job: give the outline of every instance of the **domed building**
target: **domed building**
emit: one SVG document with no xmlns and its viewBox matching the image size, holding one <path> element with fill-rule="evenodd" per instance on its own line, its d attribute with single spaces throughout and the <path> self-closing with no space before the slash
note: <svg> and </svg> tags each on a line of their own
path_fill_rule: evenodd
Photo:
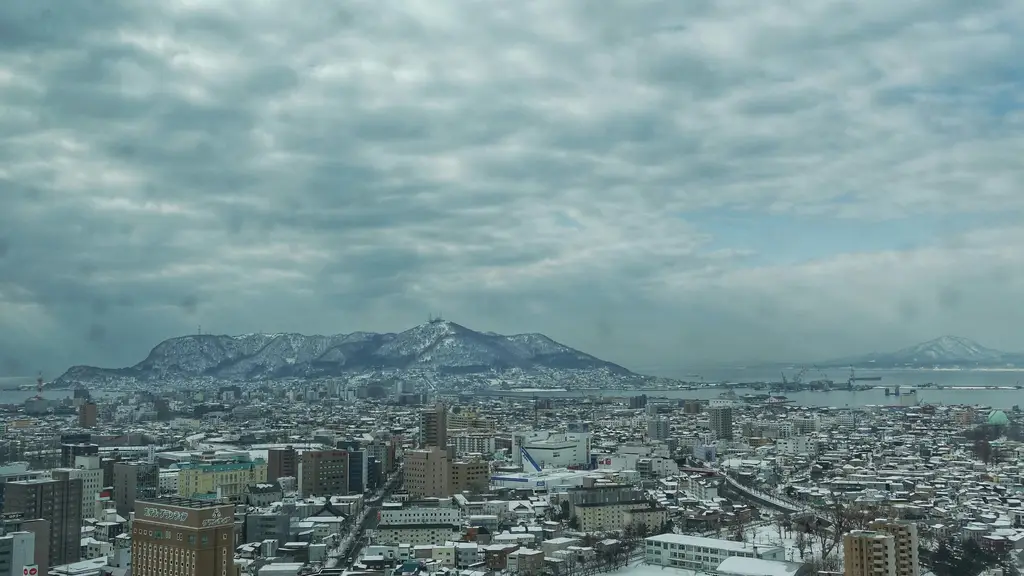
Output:
<svg viewBox="0 0 1024 576">
<path fill-rule="evenodd" d="M 1004 412 L 1000 410 L 994 410 L 990 412 L 987 421 L 988 425 L 995 426 L 1007 426 L 1009 422 L 1008 418 Z"/>
</svg>

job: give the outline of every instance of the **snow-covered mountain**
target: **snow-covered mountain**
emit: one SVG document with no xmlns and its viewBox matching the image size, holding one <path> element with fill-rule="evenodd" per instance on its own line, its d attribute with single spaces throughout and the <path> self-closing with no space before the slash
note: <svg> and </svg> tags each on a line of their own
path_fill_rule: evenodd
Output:
<svg viewBox="0 0 1024 576">
<path fill-rule="evenodd" d="M 74 366 L 54 382 L 55 386 L 125 377 L 132 377 L 142 380 L 187 377 L 208 377 L 228 379 L 267 379 L 301 377 L 325 377 L 370 370 L 393 369 L 426 369 L 446 373 L 478 373 L 513 369 L 526 370 L 541 368 L 573 370 L 603 370 L 614 374 L 633 375 L 628 370 L 556 342 L 541 334 L 521 334 L 508 336 L 477 332 L 455 323 L 446 321 L 432 321 L 399 333 L 377 333 L 361 332 L 328 336 L 292 334 L 192 335 L 169 339 L 157 345 L 143 361 L 129 368 L 109 369 L 86 366 Z"/>
<path fill-rule="evenodd" d="M 825 364 L 832 366 L 845 366 L 891 368 L 908 368 L 946 366 L 977 367 L 989 367 L 1020 363 L 1022 355 L 1003 352 L 986 347 L 968 338 L 947 335 L 889 353 L 874 353 L 856 357 L 835 360 Z"/>
</svg>

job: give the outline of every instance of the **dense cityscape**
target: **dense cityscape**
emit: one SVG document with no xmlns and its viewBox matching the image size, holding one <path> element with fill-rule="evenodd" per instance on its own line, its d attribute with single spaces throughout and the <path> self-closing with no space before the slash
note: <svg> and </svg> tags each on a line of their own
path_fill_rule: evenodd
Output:
<svg viewBox="0 0 1024 576">
<path fill-rule="evenodd" d="M 36 396 L 5 408 L 0 493 L 3 510 L 0 562 L 5 576 L 28 566 L 53 576 L 112 576 L 172 574 L 251 576 L 466 574 L 588 575 L 597 573 L 750 576 L 800 576 L 822 574 L 909 576 L 1017 573 L 1018 554 L 1024 547 L 1024 509 L 1019 498 L 1024 432 L 1019 411 L 899 401 L 855 408 L 811 408 L 767 396 L 740 396 L 727 388 L 711 400 L 662 398 L 654 394 L 568 398 L 426 393 L 354 379 L 304 387 L 232 384 L 189 389 L 118 392 L 76 388 L 60 401 Z"/>
<path fill-rule="evenodd" d="M 784 0 L 0 0 L 0 576 L 1023 576 L 1024 559 L 1024 329 L 1024 64 L 1024 0 Z"/>
</svg>

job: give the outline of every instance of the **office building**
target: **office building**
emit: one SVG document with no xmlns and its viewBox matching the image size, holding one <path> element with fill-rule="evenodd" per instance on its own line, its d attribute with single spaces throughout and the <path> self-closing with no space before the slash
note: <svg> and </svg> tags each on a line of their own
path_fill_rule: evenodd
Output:
<svg viewBox="0 0 1024 576">
<path fill-rule="evenodd" d="M 284 448 L 276 448 L 268 450 L 268 464 L 267 481 L 272 483 L 277 481 L 280 477 L 288 477 L 297 478 L 298 472 L 298 453 L 291 445 Z"/>
<path fill-rule="evenodd" d="M 248 485 L 267 483 L 267 463 L 261 459 L 256 459 L 250 462 L 192 462 L 179 464 L 178 483 L 178 495 L 186 498 L 207 497 L 211 496 L 227 499 L 234 503 L 243 503 Z"/>
<path fill-rule="evenodd" d="M 95 516 L 95 502 L 103 487 L 103 471 L 100 467 L 100 456 L 76 456 L 74 462 L 74 468 L 58 468 L 53 471 L 53 478 L 81 479 L 83 484 L 82 497 L 82 511 L 81 518 L 84 520 Z"/>
<path fill-rule="evenodd" d="M 27 532 L 33 534 L 32 543 L 34 554 L 28 564 L 38 566 L 40 575 L 48 574 L 49 544 L 49 523 L 42 519 L 35 519 L 25 520 L 20 512 L 0 515 L 0 537 L 17 533 Z M 0 576 L 6 576 L 4 559 L 5 555 L 2 544 L 0 544 Z M 12 538 L 9 544 L 23 544 L 28 543 L 26 538 Z M 24 576 L 17 564 L 11 564 L 15 576 Z M 23 560 L 25 556 L 19 556 L 15 559 L 11 558 L 12 563 Z M 16 551 L 12 556 L 17 555 Z"/>
<path fill-rule="evenodd" d="M 81 535 L 82 522 L 81 517 L 82 479 L 55 478 L 51 479 L 28 480 L 8 483 L 4 513 L 20 514 L 25 518 L 46 520 L 49 524 L 49 551 L 48 566 L 54 566 L 76 562 L 80 559 Z"/>
<path fill-rule="evenodd" d="M 90 401 L 86 401 L 80 405 L 78 410 L 79 422 L 79 426 L 83 428 L 96 428 L 98 417 L 98 412 L 97 403 Z"/>
<path fill-rule="evenodd" d="M 451 462 L 449 468 L 450 472 L 449 477 L 448 489 L 451 495 L 459 494 L 464 492 L 477 493 L 486 492 L 489 487 L 490 475 L 489 462 L 479 459 L 466 459 Z"/>
<path fill-rule="evenodd" d="M 113 462 L 113 481 L 115 506 L 118 514 L 126 518 L 134 508 L 136 499 L 141 498 L 151 498 L 157 496 L 159 488 L 159 468 L 157 464 L 144 462 Z"/>
<path fill-rule="evenodd" d="M 648 436 L 651 441 L 666 441 L 670 435 L 670 425 L 668 419 L 657 417 L 655 417 L 648 420 Z"/>
<path fill-rule="evenodd" d="M 432 497 L 447 497 L 451 495 L 449 488 L 449 467 L 448 450 L 436 447 L 431 447 L 423 450 L 410 450 L 405 453 L 405 487 L 411 498 L 416 499 Z"/>
<path fill-rule="evenodd" d="M 234 574 L 234 505 L 214 501 L 189 499 L 173 497 L 163 497 L 152 499 L 139 499 L 135 505 L 135 518 L 132 528 L 131 541 L 132 575 L 137 576 L 228 576 Z"/>
<path fill-rule="evenodd" d="M 895 538 L 891 535 L 884 532 L 869 530 L 855 530 L 844 535 L 843 542 L 844 576 L 898 576 L 896 558 Z"/>
<path fill-rule="evenodd" d="M 10 532 L 0 535 L 0 576 L 23 576 L 23 567 L 35 565 L 35 534 L 27 531 Z"/>
<path fill-rule="evenodd" d="M 726 406 L 715 406 L 708 409 L 710 420 L 710 428 L 715 435 L 716 439 L 723 440 L 733 440 L 733 411 L 732 407 Z"/>
<path fill-rule="evenodd" d="M 300 494 L 304 497 L 345 495 L 349 494 L 348 457 L 348 452 L 343 450 L 312 450 L 303 452 L 299 458 L 297 478 L 297 484 Z"/>
<path fill-rule="evenodd" d="M 447 446 L 447 408 L 442 404 L 437 404 L 432 409 L 424 410 L 420 415 L 420 425 L 421 445 L 424 447 L 438 447 L 443 448 Z"/>
<path fill-rule="evenodd" d="M 367 490 L 369 467 L 367 451 L 361 450 L 348 450 L 348 462 L 347 466 L 348 480 L 348 494 L 362 494 Z"/>
<path fill-rule="evenodd" d="M 31 470 L 28 462 L 15 462 L 0 466 L 0 510 L 3 510 L 5 500 L 6 486 L 8 482 L 31 480 L 42 478 L 45 474 L 41 471 L 35 470 Z"/>
<path fill-rule="evenodd" d="M 60 467 L 68 468 L 74 467 L 76 458 L 80 456 L 99 456 L 99 446 L 87 440 L 83 442 L 62 442 L 61 447 L 61 460 Z"/>
</svg>

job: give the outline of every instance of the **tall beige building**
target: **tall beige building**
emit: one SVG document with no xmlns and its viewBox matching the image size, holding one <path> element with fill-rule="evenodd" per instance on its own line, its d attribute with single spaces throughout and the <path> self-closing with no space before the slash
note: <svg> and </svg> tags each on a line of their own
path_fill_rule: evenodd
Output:
<svg viewBox="0 0 1024 576">
<path fill-rule="evenodd" d="M 405 451 L 405 463 L 404 482 L 405 488 L 413 499 L 433 497 L 450 497 L 449 480 L 449 463 L 448 452 L 445 448 L 431 447 L 421 450 Z"/>
<path fill-rule="evenodd" d="M 865 530 L 855 530 L 844 535 L 844 576 L 897 576 L 895 558 L 895 540 L 891 535 L 881 532 Z"/>
<path fill-rule="evenodd" d="M 919 544 L 916 524 L 911 521 L 879 519 L 873 522 L 870 527 L 872 530 L 890 535 L 894 538 L 896 573 L 897 576 L 920 576 L 919 551 Z"/>
</svg>

